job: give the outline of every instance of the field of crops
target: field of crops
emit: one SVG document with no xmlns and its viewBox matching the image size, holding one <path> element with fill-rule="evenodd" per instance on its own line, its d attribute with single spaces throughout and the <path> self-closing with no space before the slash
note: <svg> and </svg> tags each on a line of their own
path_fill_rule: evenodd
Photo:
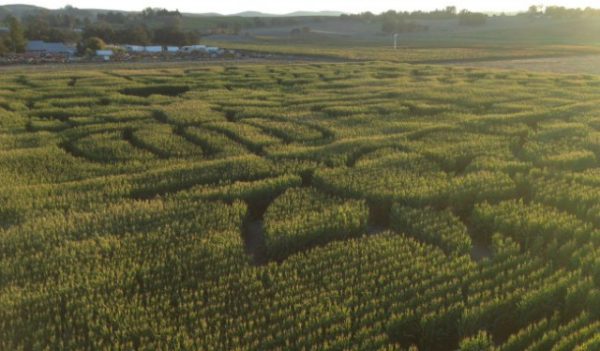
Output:
<svg viewBox="0 0 600 351">
<path fill-rule="evenodd" d="M 3 72 L 0 76 L 0 350 L 328 350 L 600 350 L 600 77 L 499 71 L 453 67 L 364 62 L 181 67 Z"/>
<path fill-rule="evenodd" d="M 459 45 L 442 41 L 431 43 L 404 43 L 397 49 L 393 49 L 393 41 L 367 43 L 333 38 L 328 38 L 317 41 L 313 40 L 297 43 L 292 43 L 269 40 L 252 41 L 212 40 L 208 37 L 207 42 L 216 46 L 237 50 L 253 52 L 266 55 L 295 55 L 299 57 L 317 57 L 338 60 L 371 60 L 391 62 L 421 64 L 446 63 L 464 63 L 473 62 L 482 63 L 486 61 L 501 61 L 515 59 L 553 58 L 579 56 L 596 55 L 600 54 L 600 47 L 593 45 L 567 45 L 563 44 L 543 45 L 509 45 L 505 44 L 487 45 Z"/>
</svg>

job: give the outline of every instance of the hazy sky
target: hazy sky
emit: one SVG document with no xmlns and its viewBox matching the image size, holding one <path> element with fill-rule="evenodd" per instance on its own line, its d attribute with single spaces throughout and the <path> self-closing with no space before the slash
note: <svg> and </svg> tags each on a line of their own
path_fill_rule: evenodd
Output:
<svg viewBox="0 0 600 351">
<path fill-rule="evenodd" d="M 250 1 L 232 0 L 193 1 L 187 0 L 106 0 L 102 1 L 92 0 L 73 0 L 69 1 L 57 0 L 0 0 L 0 5 L 14 3 L 31 4 L 51 8 L 59 8 L 68 4 L 80 8 L 135 10 L 140 10 L 148 6 L 166 8 L 170 10 L 178 9 L 183 12 L 216 12 L 228 14 L 251 10 L 272 13 L 286 13 L 301 10 L 313 11 L 322 10 L 333 10 L 353 13 L 367 11 L 378 13 L 389 9 L 400 10 L 430 10 L 438 8 L 443 8 L 447 5 L 454 5 L 461 9 L 466 8 L 474 11 L 507 12 L 524 11 L 532 4 L 557 5 L 571 7 L 591 7 L 600 8 L 600 0 L 556 0 L 552 1 L 536 0 L 500 0 L 492 1 L 470 0 L 455 1 L 445 0 L 406 0 L 402 1 L 380 0 L 306 0 L 302 1 L 268 0 L 254 0 Z"/>
</svg>

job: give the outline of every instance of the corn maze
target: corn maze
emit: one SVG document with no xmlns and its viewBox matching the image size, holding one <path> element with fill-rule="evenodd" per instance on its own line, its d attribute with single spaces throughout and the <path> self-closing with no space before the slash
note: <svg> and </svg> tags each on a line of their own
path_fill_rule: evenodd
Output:
<svg viewBox="0 0 600 351">
<path fill-rule="evenodd" d="M 181 67 L 3 72 L 0 78 L 0 350 L 540 350 L 600 350 L 600 77 L 498 71 L 451 67 L 365 62 Z"/>
</svg>

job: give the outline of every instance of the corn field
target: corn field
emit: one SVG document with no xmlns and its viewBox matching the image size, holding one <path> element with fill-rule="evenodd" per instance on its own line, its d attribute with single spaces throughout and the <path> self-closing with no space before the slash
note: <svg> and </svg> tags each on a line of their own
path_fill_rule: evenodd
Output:
<svg viewBox="0 0 600 351">
<path fill-rule="evenodd" d="M 0 79 L 0 350 L 540 350 L 599 350 L 600 339 L 600 76 L 564 75 L 377 62 L 346 63 L 262 64 L 116 69 L 4 71 Z"/>
</svg>

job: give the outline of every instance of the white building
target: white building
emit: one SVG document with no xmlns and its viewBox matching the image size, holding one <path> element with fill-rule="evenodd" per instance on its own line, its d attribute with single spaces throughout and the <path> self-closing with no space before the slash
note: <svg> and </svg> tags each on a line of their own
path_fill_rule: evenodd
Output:
<svg viewBox="0 0 600 351">
<path fill-rule="evenodd" d="M 115 53 L 111 50 L 96 50 L 96 56 L 101 57 L 102 57 L 104 61 L 109 61 L 110 59 L 114 54 Z"/>
<path fill-rule="evenodd" d="M 166 46 L 165 49 L 166 47 L 166 52 L 171 53 L 176 53 L 180 51 L 179 47 L 175 46 Z"/>
<path fill-rule="evenodd" d="M 151 53 L 161 53 L 163 50 L 162 46 L 145 46 L 144 48 L 144 52 Z"/>
<path fill-rule="evenodd" d="M 189 45 L 191 46 L 186 46 L 182 47 L 180 51 L 187 53 L 198 52 L 207 52 L 207 47 L 204 45 Z"/>
<path fill-rule="evenodd" d="M 210 54 L 219 54 L 221 51 L 221 49 L 217 47 L 206 47 L 206 52 Z"/>
<path fill-rule="evenodd" d="M 123 48 L 128 52 L 144 52 L 144 46 L 136 45 L 123 45 Z"/>
</svg>

